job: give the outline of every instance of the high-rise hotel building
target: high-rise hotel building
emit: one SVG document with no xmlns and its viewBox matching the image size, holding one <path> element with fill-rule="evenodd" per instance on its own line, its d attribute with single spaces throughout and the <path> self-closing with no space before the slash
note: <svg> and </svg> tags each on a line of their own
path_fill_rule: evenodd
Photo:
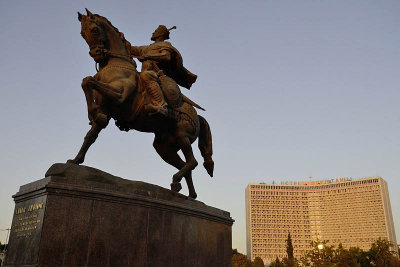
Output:
<svg viewBox="0 0 400 267">
<path fill-rule="evenodd" d="M 357 179 L 343 178 L 320 181 L 300 182 L 283 182 L 279 184 L 249 184 L 246 189 L 246 216 L 247 256 L 252 260 L 256 257 L 260 257 L 266 262 L 270 262 L 276 259 L 286 257 L 286 241 L 289 231 L 292 238 L 295 257 L 299 259 L 310 247 L 310 242 L 318 240 L 329 240 L 329 244 L 337 246 L 340 242 L 345 247 L 357 246 L 364 250 L 368 250 L 373 242 L 380 237 L 385 238 L 397 245 L 396 240 L 390 202 L 388 193 L 387 184 L 381 177 Z"/>
</svg>

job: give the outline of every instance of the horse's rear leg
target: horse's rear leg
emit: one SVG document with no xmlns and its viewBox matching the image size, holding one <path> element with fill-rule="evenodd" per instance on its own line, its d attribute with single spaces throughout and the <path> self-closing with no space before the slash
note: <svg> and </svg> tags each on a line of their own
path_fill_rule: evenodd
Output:
<svg viewBox="0 0 400 267">
<path fill-rule="evenodd" d="M 84 159 L 87 152 L 90 146 L 94 143 L 98 136 L 98 135 L 103 128 L 105 128 L 104 121 L 103 123 L 99 123 L 93 122 L 91 128 L 88 132 L 84 138 L 84 141 L 78 153 L 74 159 L 66 161 L 70 163 L 80 164 L 84 162 Z M 101 117 L 106 116 L 103 114 L 98 114 L 97 118 Z M 103 120 L 105 119 L 104 117 Z"/>
<path fill-rule="evenodd" d="M 185 166 L 185 163 L 176 152 L 180 149 L 177 146 L 167 142 L 161 143 L 155 140 L 153 144 L 154 147 L 163 160 L 169 164 L 180 170 Z M 185 175 L 185 179 L 188 187 L 189 193 L 189 197 L 196 199 L 197 195 L 194 188 L 192 177 L 192 172 L 190 171 Z M 180 183 L 181 179 L 177 180 L 178 179 L 174 178 L 171 184 L 171 190 L 178 192 L 183 188 Z"/>
<path fill-rule="evenodd" d="M 188 136 L 178 135 L 177 136 L 177 143 L 179 147 L 183 153 L 186 161 L 184 164 L 177 173 L 173 175 L 173 182 L 180 181 L 184 177 L 185 177 L 189 190 L 189 194 L 192 198 L 196 198 L 197 196 L 194 190 L 194 188 L 192 178 L 192 171 L 198 164 L 193 154 L 191 143 Z"/>
<path fill-rule="evenodd" d="M 191 143 L 188 136 L 178 136 L 177 139 L 177 143 L 179 147 L 184 155 L 186 162 L 184 166 L 173 176 L 173 179 L 180 180 L 189 172 L 196 168 L 198 164 L 198 163 L 195 158 L 192 150 Z"/>
</svg>

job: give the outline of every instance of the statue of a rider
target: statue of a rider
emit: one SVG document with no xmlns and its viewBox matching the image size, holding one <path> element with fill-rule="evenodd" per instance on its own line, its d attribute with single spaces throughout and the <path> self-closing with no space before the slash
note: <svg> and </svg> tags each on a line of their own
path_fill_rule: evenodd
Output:
<svg viewBox="0 0 400 267">
<path fill-rule="evenodd" d="M 189 89 L 196 80 L 197 76 L 186 69 L 183 65 L 181 56 L 178 50 L 165 40 L 169 39 L 170 30 L 176 28 L 175 26 L 169 29 L 165 25 L 160 25 L 153 33 L 151 37 L 153 43 L 147 46 L 131 46 L 131 54 L 142 62 L 142 68 L 139 79 L 139 91 L 145 92 L 145 108 L 149 115 L 160 114 L 164 116 L 168 116 L 168 106 L 174 106 L 174 99 L 180 98 L 180 101 L 175 102 L 182 102 L 182 97 L 178 85 L 182 86 Z M 190 100 L 183 96 L 189 103 Z"/>
</svg>

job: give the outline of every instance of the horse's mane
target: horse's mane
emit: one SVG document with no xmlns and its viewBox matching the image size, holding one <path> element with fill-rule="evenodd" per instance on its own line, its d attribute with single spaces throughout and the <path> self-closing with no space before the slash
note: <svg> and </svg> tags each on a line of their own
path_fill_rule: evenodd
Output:
<svg viewBox="0 0 400 267">
<path fill-rule="evenodd" d="M 127 40 L 125 38 L 123 33 L 121 32 L 114 26 L 112 24 L 108 19 L 102 16 L 97 14 L 92 14 L 96 17 L 102 19 L 118 33 L 127 51 L 128 55 L 131 55 L 131 43 Z"/>
</svg>

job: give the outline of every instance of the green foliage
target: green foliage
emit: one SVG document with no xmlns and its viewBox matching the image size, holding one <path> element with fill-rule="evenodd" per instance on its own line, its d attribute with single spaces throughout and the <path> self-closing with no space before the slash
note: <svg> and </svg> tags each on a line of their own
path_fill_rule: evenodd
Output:
<svg viewBox="0 0 400 267">
<path fill-rule="evenodd" d="M 312 249 L 308 251 L 305 257 L 301 259 L 303 266 L 313 266 L 336 267 L 400 267 L 400 261 L 397 255 L 394 251 L 390 250 L 393 245 L 388 241 L 384 239 L 379 239 L 372 244 L 370 250 L 366 252 L 357 247 L 352 247 L 346 250 L 340 243 L 337 249 L 334 249 L 334 246 L 329 246 L 327 241 L 314 241 L 311 243 Z"/>
<path fill-rule="evenodd" d="M 232 267 L 254 267 L 253 262 L 247 258 L 248 257 L 238 252 L 237 249 L 233 249 L 232 252 Z M 259 267 L 264 267 L 264 265 L 263 265 Z M 260 258 L 261 262 L 263 261 Z M 256 266 L 258 267 L 258 265 Z"/>
<path fill-rule="evenodd" d="M 290 259 L 294 259 L 294 254 L 293 250 L 294 252 L 291 236 L 289 231 L 288 236 L 288 237 L 286 241 L 287 244 L 286 245 L 287 258 Z"/>
<path fill-rule="evenodd" d="M 233 254 L 232 259 L 232 267 L 252 267 L 252 262 L 244 255 L 240 253 L 235 253 L 237 254 Z"/>
<path fill-rule="evenodd" d="M 312 249 L 307 252 L 304 259 L 301 261 L 304 263 L 308 262 L 309 263 L 311 262 L 313 266 L 321 266 L 328 267 L 335 266 L 334 263 L 334 246 L 328 244 L 329 241 L 322 241 L 316 240 L 318 241 L 312 241 L 311 244 Z"/>
<path fill-rule="evenodd" d="M 397 257 L 391 257 L 388 261 L 387 263 L 389 264 L 386 266 L 396 267 L 400 267 L 400 259 Z"/>
<path fill-rule="evenodd" d="M 334 260 L 335 266 L 357 267 L 361 266 L 358 260 L 359 256 L 360 256 L 359 251 L 361 252 L 362 251 L 358 248 L 351 248 L 348 250 L 344 249 L 341 243 L 340 243 L 338 247 L 335 251 L 335 255 Z"/>
<path fill-rule="evenodd" d="M 396 247 L 390 242 L 388 240 L 379 238 L 379 239 L 372 244 L 370 250 L 369 249 L 369 254 L 371 261 L 374 265 L 375 266 L 379 267 L 383 267 L 400 266 L 398 255 L 395 251 L 389 250 L 393 247 L 394 248 Z"/>
<path fill-rule="evenodd" d="M 295 267 L 299 266 L 298 261 L 294 258 L 286 258 L 286 257 L 282 259 L 282 262 L 283 266 L 288 267 Z"/>
<path fill-rule="evenodd" d="M 263 261 L 260 257 L 256 257 L 252 263 L 252 267 L 264 267 L 265 265 Z"/>
<path fill-rule="evenodd" d="M 246 256 L 238 252 L 237 249 L 233 249 L 232 252 L 232 267 L 263 267 L 265 266 L 263 261 L 261 258 L 257 257 L 254 259 L 254 261 L 249 260 Z"/>
<path fill-rule="evenodd" d="M 286 247 L 287 257 L 285 257 L 282 261 L 283 266 L 288 267 L 296 267 L 299 265 L 297 260 L 294 257 L 294 251 L 291 237 L 290 233 L 288 233 L 288 237 L 286 240 Z"/>
<path fill-rule="evenodd" d="M 311 242 L 311 249 L 307 251 L 306 255 L 300 259 L 300 261 L 294 258 L 292 240 L 289 233 L 286 243 L 286 247 L 287 257 L 281 260 L 277 259 L 269 264 L 270 267 L 296 267 L 300 266 L 325 267 L 400 267 L 400 260 L 397 252 L 397 248 L 387 240 L 380 238 L 372 244 L 370 249 L 368 251 L 364 251 L 358 247 L 351 247 L 348 249 L 344 248 L 340 243 L 336 249 L 333 245 L 328 245 L 329 241 L 319 241 L 319 240 Z M 256 258 L 253 262 L 235 249 L 232 252 L 232 267 L 263 267 L 264 263 L 261 258 Z"/>
<path fill-rule="evenodd" d="M 371 264 L 371 260 L 370 257 L 369 252 L 365 252 L 361 250 L 360 257 L 359 256 L 358 261 L 361 267 L 369 267 L 374 266 Z"/>
<path fill-rule="evenodd" d="M 284 267 L 284 264 L 280 261 L 278 257 L 277 257 L 275 261 L 270 263 L 270 267 Z"/>
</svg>

